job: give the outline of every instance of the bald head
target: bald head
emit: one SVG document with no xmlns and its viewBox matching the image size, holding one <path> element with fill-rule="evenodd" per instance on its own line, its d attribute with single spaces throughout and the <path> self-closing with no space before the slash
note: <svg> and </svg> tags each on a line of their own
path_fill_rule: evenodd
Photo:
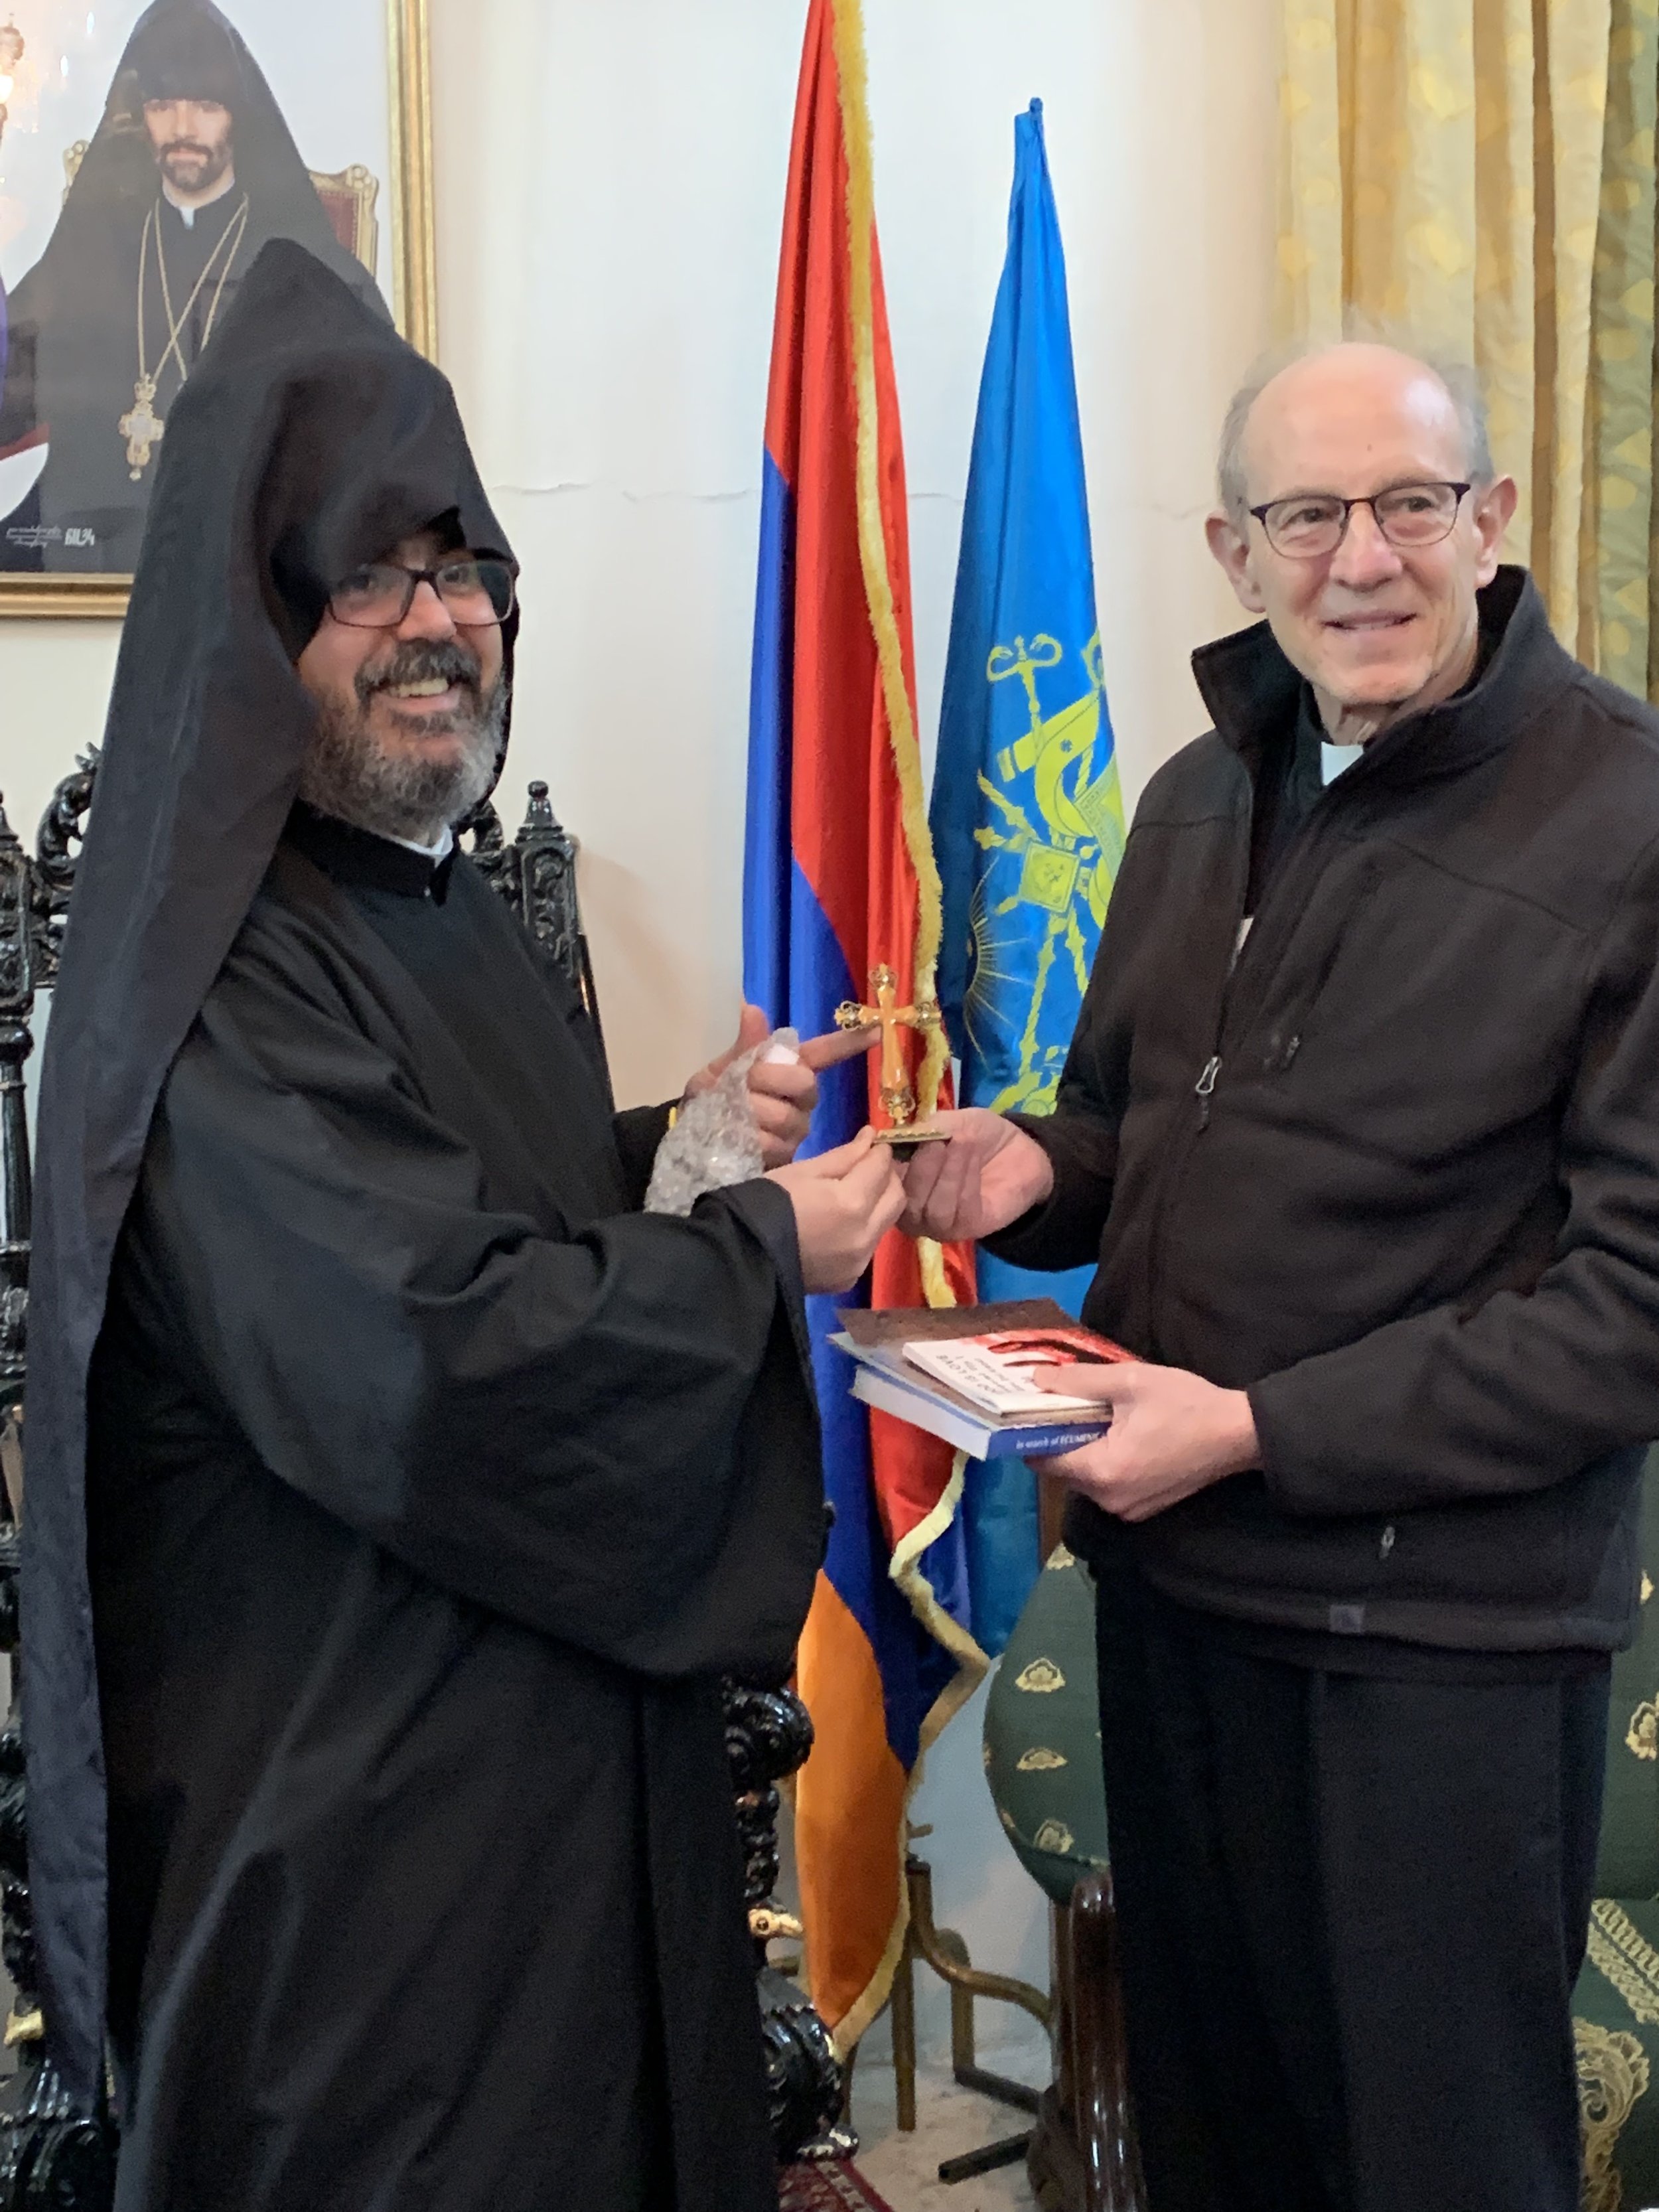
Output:
<svg viewBox="0 0 1659 2212">
<path fill-rule="evenodd" d="M 1313 685 L 1328 732 L 1340 743 L 1364 743 L 1396 720 L 1451 696 L 1466 681 L 1479 659 L 1478 592 L 1495 575 L 1502 538 L 1516 507 L 1515 483 L 1493 473 L 1483 415 L 1474 385 L 1390 345 L 1347 342 L 1302 357 L 1243 390 L 1231 410 L 1221 454 L 1222 503 L 1206 524 L 1211 545 L 1244 607 L 1266 617 L 1284 654 Z"/>
<path fill-rule="evenodd" d="M 1391 345 L 1348 340 L 1263 369 L 1241 386 L 1229 409 L 1220 442 L 1218 473 L 1222 502 L 1236 520 L 1264 495 L 1253 489 L 1252 447 L 1258 426 L 1264 422 L 1270 436 L 1288 410 L 1311 408 L 1322 414 L 1370 410 L 1375 416 L 1402 404 L 1425 422 L 1455 422 L 1459 473 L 1478 487 L 1495 477 L 1485 404 L 1474 374 L 1460 365 L 1435 362 Z"/>
</svg>

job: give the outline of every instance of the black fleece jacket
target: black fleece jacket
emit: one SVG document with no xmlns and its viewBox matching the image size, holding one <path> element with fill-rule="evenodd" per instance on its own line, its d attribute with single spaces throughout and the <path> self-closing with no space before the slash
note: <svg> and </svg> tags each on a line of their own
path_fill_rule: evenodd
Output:
<svg viewBox="0 0 1659 2212">
<path fill-rule="evenodd" d="M 1659 716 L 1564 653 L 1523 571 L 1504 568 L 1481 598 L 1487 665 L 1459 697 L 1395 726 L 1315 801 L 1280 860 L 1235 963 L 1249 866 L 1254 766 L 1297 710 L 1299 679 L 1263 625 L 1204 648 L 1194 666 L 1217 726 L 1162 769 L 1139 807 L 1054 1117 L 1024 1123 L 1054 1163 L 1053 1197 L 992 1243 L 1010 1261 L 1054 1268 L 1099 1261 L 1084 1317 L 1143 1355 L 1249 1391 L 1264 1462 L 1126 1533 L 1146 1577 L 1177 1602 L 1237 1621 L 1479 1651 L 1613 1650 L 1629 1638 L 1638 1596 L 1634 1511 L 1642 1448 L 1659 1430 Z M 1071 1535 L 1085 1552 L 1124 1540 L 1093 1506 L 1074 1502 Z"/>
</svg>

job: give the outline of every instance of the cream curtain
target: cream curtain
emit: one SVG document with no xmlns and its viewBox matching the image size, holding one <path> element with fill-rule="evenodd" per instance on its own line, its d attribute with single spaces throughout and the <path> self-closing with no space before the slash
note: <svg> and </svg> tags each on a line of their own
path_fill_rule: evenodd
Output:
<svg viewBox="0 0 1659 2212">
<path fill-rule="evenodd" d="M 1286 338 L 1335 337 L 1353 317 L 1476 363 L 1489 392 L 1497 457 L 1522 488 L 1509 550 L 1534 568 L 1559 635 L 1584 658 L 1647 690 L 1653 310 L 1653 50 L 1659 0 L 1283 0 L 1279 314 Z"/>
<path fill-rule="evenodd" d="M 1655 398 L 1655 106 L 1659 104 L 1659 0 L 1613 0 L 1601 221 L 1595 276 L 1591 422 L 1595 444 L 1597 504 L 1596 582 L 1601 668 L 1634 692 L 1659 697 L 1659 622 L 1654 619 L 1655 584 L 1659 581 L 1659 514 L 1655 513 L 1652 428 Z"/>
</svg>

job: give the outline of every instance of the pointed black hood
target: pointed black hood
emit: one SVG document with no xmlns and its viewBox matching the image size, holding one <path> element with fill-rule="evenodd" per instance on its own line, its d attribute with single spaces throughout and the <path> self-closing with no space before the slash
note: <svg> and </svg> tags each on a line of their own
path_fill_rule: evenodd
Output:
<svg viewBox="0 0 1659 2212">
<path fill-rule="evenodd" d="M 97 791 L 79 866 L 43 1071 L 30 1329 L 27 1503 L 23 1588 L 32 1888 L 49 2036 L 71 2093 L 91 2105 L 101 2084 L 105 1961 L 104 1778 L 85 1557 L 86 1386 L 115 1249 L 163 1081 L 257 894 L 295 799 L 314 712 L 292 665 L 319 622 L 331 583 L 430 523 L 452 516 L 470 547 L 512 557 L 476 471 L 449 385 L 328 270 L 291 242 L 267 246 L 179 402 L 167 429 L 116 675 Z M 510 680 L 516 617 L 505 635 Z"/>
</svg>

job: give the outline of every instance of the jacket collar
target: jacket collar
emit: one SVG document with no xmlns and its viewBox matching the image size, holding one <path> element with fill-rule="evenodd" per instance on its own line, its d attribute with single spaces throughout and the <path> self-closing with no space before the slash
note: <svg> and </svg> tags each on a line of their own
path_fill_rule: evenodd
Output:
<svg viewBox="0 0 1659 2212">
<path fill-rule="evenodd" d="M 1449 701 L 1404 720 L 1372 743 L 1341 781 L 1404 787 L 1459 772 L 1508 744 L 1522 724 L 1552 702 L 1578 674 L 1578 665 L 1554 640 L 1540 595 L 1526 570 L 1506 564 L 1479 597 L 1480 623 L 1490 653 L 1479 679 Z M 1303 680 L 1264 623 L 1201 647 L 1193 656 L 1194 674 L 1218 734 L 1250 764 L 1297 714 Z"/>
</svg>

